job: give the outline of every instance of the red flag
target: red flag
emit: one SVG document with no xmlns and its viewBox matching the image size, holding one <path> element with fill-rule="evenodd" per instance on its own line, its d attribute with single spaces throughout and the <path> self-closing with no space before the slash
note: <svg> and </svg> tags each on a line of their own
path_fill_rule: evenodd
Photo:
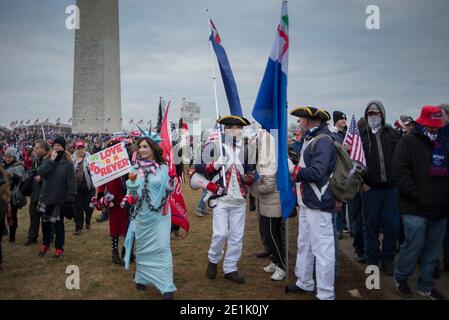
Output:
<svg viewBox="0 0 449 320">
<path fill-rule="evenodd" d="M 175 166 L 173 162 L 173 152 L 169 134 L 168 125 L 168 113 L 170 102 L 168 102 L 164 117 L 162 122 L 160 134 L 161 141 L 160 146 L 163 150 L 163 156 L 166 160 L 169 168 L 169 175 L 174 179 L 175 189 L 173 193 L 169 197 L 167 202 L 170 206 L 172 216 L 171 219 L 172 223 L 180 227 L 185 230 L 188 235 L 189 229 L 189 221 L 188 214 L 184 199 L 182 195 L 181 190 L 180 184 L 178 178 L 176 174 L 176 170 Z"/>
</svg>

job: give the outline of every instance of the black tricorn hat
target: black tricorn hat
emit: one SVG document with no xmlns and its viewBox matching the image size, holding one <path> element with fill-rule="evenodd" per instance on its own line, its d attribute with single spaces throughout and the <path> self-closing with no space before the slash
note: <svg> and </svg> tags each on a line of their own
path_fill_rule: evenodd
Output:
<svg viewBox="0 0 449 320">
<path fill-rule="evenodd" d="M 319 109 L 312 107 L 298 107 L 296 108 L 289 113 L 292 115 L 298 117 L 302 117 L 306 118 L 317 119 L 325 121 L 330 121 L 331 117 L 329 112 L 323 109 Z"/>
<path fill-rule="evenodd" d="M 250 125 L 250 122 L 245 118 L 238 116 L 231 115 L 227 116 L 224 116 L 220 117 L 217 121 L 217 123 L 224 125 L 231 125 L 246 126 Z"/>
</svg>

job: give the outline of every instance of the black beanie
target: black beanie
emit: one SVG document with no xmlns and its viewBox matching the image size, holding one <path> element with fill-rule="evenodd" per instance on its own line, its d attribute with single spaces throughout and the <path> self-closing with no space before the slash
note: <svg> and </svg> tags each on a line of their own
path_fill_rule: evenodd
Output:
<svg viewBox="0 0 449 320">
<path fill-rule="evenodd" d="M 346 115 L 342 112 L 338 111 L 334 111 L 333 113 L 333 117 L 334 127 L 336 123 L 336 122 L 343 119 L 346 120 L 347 120 L 347 119 Z"/>
<path fill-rule="evenodd" d="M 64 137 L 60 136 L 59 136 L 55 138 L 53 142 L 53 146 L 56 143 L 61 145 L 65 150 L 66 148 L 66 141 Z"/>
</svg>

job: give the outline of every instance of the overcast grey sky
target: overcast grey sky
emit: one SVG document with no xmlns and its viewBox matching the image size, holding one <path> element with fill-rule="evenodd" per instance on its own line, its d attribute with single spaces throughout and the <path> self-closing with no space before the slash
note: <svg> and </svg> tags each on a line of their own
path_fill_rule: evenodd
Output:
<svg viewBox="0 0 449 320">
<path fill-rule="evenodd" d="M 422 105 L 449 102 L 449 0 L 289 0 L 290 40 L 288 101 L 291 108 L 298 105 L 318 106 L 333 111 L 338 109 L 349 114 L 362 115 L 367 102 L 372 99 L 380 99 L 387 109 L 388 121 L 392 123 L 399 114 L 417 115 Z M 281 0 L 171 0 L 159 1 L 137 0 L 120 0 L 120 23 L 122 110 L 125 128 L 130 118 L 156 121 L 159 96 L 172 100 L 172 116 L 176 119 L 183 97 L 202 105 L 202 117 L 209 126 L 215 115 L 206 12 L 208 8 L 220 34 L 235 76 L 245 116 L 250 116 L 273 41 L 280 14 Z M 46 119 L 54 120 L 59 117 L 65 121 L 71 117 L 72 107 L 74 32 L 65 29 L 65 8 L 76 0 L 0 0 L 0 126 L 15 120 Z M 381 30 L 367 30 L 365 9 L 370 3 L 380 7 Z M 220 114 L 226 114 L 229 110 L 220 78 L 218 85 Z"/>
</svg>

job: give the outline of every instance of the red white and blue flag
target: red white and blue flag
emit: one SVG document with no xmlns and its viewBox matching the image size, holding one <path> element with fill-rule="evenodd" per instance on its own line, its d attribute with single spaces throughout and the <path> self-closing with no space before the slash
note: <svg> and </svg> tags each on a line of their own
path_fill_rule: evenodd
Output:
<svg viewBox="0 0 449 320">
<path fill-rule="evenodd" d="M 351 121 L 350 125 L 347 131 L 345 138 L 343 142 L 343 146 L 347 146 L 347 149 L 351 159 L 358 162 L 364 166 L 366 166 L 366 160 L 364 152 L 363 146 L 358 128 L 356 122 L 355 115 L 353 115 Z"/>
<path fill-rule="evenodd" d="M 209 39 L 211 42 L 217 58 L 228 102 L 230 109 L 231 115 L 243 117 L 242 109 L 236 84 L 232 71 L 231 67 L 229 63 L 227 55 L 222 45 L 221 39 L 215 26 L 212 20 L 210 18 L 211 34 Z"/>
</svg>

